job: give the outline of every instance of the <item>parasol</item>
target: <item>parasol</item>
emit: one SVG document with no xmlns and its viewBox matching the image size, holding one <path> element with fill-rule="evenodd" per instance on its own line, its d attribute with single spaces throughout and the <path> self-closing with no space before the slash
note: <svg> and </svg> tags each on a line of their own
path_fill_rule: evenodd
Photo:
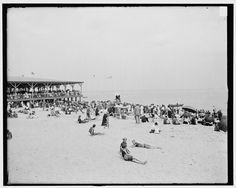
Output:
<svg viewBox="0 0 236 188">
<path fill-rule="evenodd" d="M 197 112 L 196 109 L 190 106 L 186 106 L 182 107 L 182 109 L 189 112 L 196 113 Z"/>
</svg>

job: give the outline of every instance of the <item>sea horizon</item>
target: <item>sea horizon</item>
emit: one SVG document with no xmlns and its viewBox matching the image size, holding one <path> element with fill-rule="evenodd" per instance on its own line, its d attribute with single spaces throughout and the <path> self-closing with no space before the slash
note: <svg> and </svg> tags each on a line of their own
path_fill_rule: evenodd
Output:
<svg viewBox="0 0 236 188">
<path fill-rule="evenodd" d="M 114 100 L 116 94 L 120 94 L 122 102 L 134 103 L 138 103 L 144 105 L 151 105 L 149 104 L 161 105 L 176 104 L 176 103 L 193 106 L 198 109 L 203 109 L 212 111 L 214 107 L 218 110 L 222 110 L 223 114 L 227 114 L 228 90 L 224 89 L 209 88 L 207 89 L 134 89 L 124 90 L 126 89 L 118 90 L 84 90 L 82 94 L 86 97 L 85 100 L 90 101 L 94 100 L 97 101 Z"/>
</svg>

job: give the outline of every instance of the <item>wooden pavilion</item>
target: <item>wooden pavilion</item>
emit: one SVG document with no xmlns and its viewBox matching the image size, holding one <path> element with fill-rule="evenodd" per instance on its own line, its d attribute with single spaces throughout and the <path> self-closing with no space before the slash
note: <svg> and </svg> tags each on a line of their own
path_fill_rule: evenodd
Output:
<svg viewBox="0 0 236 188">
<path fill-rule="evenodd" d="M 79 81 L 64 81 L 45 79 L 26 77 L 8 77 L 7 82 L 7 102 L 27 102 L 40 101 L 51 100 L 55 101 L 56 99 L 73 101 L 73 100 L 77 101 L 77 100 L 81 101 L 82 93 L 82 84 L 85 82 Z M 74 90 L 74 86 L 77 86 L 75 85 L 79 85 L 80 90 Z M 66 88 L 68 88 L 69 85 L 71 88 L 71 90 Z"/>
</svg>

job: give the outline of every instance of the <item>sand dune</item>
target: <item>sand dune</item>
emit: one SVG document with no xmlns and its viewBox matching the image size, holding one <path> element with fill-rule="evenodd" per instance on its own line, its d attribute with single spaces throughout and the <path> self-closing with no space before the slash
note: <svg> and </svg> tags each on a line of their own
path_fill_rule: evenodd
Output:
<svg viewBox="0 0 236 188">
<path fill-rule="evenodd" d="M 213 131 L 214 127 L 207 127 L 200 125 L 163 125 L 160 119 L 159 125 L 162 132 L 158 135 L 149 133 L 151 123 L 136 124 L 132 116 L 127 120 L 121 120 L 110 117 L 110 123 L 111 125 L 109 129 L 104 129 L 101 125 L 101 115 L 98 119 L 86 124 L 78 124 L 76 121 L 79 114 L 66 115 L 62 115 L 58 118 L 50 117 L 46 116 L 47 112 L 37 110 L 38 118 L 34 119 L 26 119 L 26 115 L 20 114 L 19 118 L 15 119 L 8 119 L 8 129 L 13 133 L 13 139 L 8 140 L 8 149 L 9 183 L 86 183 L 90 184 L 95 183 L 227 183 L 227 133 Z M 161 147 L 163 149 L 153 149 L 129 148 L 133 156 L 141 160 L 147 160 L 148 164 L 144 165 L 124 161 L 119 154 L 119 147 L 123 137 L 127 137 L 129 147 L 133 138 L 139 142 Z M 88 130 L 93 123 L 97 124 L 96 132 L 105 132 L 104 136 L 90 136 Z"/>
</svg>

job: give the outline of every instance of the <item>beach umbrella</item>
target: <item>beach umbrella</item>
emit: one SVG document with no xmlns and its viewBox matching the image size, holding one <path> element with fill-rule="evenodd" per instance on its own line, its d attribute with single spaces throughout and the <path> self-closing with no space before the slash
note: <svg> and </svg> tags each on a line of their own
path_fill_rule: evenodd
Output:
<svg viewBox="0 0 236 188">
<path fill-rule="evenodd" d="M 190 106 L 186 106 L 182 107 L 182 109 L 188 112 L 196 113 L 197 112 L 196 109 Z"/>
</svg>

